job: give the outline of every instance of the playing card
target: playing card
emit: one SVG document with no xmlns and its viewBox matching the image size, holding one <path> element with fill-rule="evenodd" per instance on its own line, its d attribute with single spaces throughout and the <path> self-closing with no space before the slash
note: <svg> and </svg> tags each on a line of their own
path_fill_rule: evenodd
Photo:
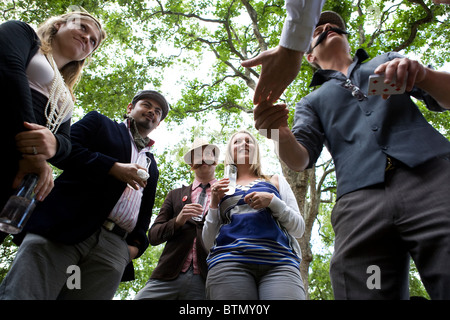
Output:
<svg viewBox="0 0 450 320">
<path fill-rule="evenodd" d="M 394 76 L 393 80 L 388 84 L 384 83 L 385 78 L 384 74 L 380 75 L 376 74 L 369 76 L 369 80 L 368 95 L 390 95 L 401 94 L 405 92 L 406 84 L 406 79 L 402 86 L 399 89 L 396 85 L 396 77 Z"/>
</svg>

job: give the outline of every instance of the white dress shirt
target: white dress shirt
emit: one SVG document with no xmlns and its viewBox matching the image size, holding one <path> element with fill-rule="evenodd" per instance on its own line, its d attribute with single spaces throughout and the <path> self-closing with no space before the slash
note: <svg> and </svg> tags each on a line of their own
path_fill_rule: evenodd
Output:
<svg viewBox="0 0 450 320">
<path fill-rule="evenodd" d="M 309 47 L 315 27 L 319 20 L 320 14 L 325 0 L 286 0 L 286 6 L 287 16 L 283 28 L 280 42 L 280 46 L 297 51 L 306 52 Z"/>
</svg>

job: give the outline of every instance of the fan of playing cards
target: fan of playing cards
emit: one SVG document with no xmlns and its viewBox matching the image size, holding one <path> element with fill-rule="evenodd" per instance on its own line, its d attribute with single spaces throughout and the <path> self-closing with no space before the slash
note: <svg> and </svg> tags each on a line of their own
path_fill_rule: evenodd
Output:
<svg viewBox="0 0 450 320">
<path fill-rule="evenodd" d="M 401 87 L 397 87 L 396 82 L 396 78 L 395 76 L 389 84 L 384 83 L 385 79 L 385 75 L 383 74 L 379 75 L 377 74 L 369 76 L 369 82 L 368 95 L 389 95 L 402 94 L 405 92 L 406 84 L 406 79 Z"/>
</svg>

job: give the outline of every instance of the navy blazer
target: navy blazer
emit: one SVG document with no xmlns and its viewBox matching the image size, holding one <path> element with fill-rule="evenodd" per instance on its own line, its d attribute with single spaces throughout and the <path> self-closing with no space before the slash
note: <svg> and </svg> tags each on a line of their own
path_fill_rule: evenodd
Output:
<svg viewBox="0 0 450 320">
<path fill-rule="evenodd" d="M 100 228 L 107 218 L 128 185 L 107 174 L 115 162 L 130 163 L 131 157 L 131 147 L 129 131 L 125 124 L 115 122 L 97 112 L 93 111 L 71 126 L 72 151 L 69 157 L 60 166 L 64 171 L 55 181 L 55 187 L 44 202 L 38 204 L 26 226 L 26 231 L 39 234 L 51 240 L 67 244 L 75 244 L 85 240 Z M 148 230 L 155 198 L 156 189 L 159 173 L 156 162 L 152 154 L 147 153 L 151 160 L 149 171 L 150 177 L 144 190 L 138 220 L 134 230 L 127 236 L 127 243 L 139 247 L 139 257 L 150 244 L 146 235 Z M 132 280 L 134 276 L 132 263 L 127 269 L 122 280 Z"/>
</svg>

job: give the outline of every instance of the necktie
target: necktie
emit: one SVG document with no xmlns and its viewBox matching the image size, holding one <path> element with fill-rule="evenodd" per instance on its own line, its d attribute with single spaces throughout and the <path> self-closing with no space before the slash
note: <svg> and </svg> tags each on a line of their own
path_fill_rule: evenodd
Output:
<svg viewBox="0 0 450 320">
<path fill-rule="evenodd" d="M 207 201 L 206 196 L 206 189 L 210 187 L 210 184 L 209 183 L 205 185 L 203 184 L 200 185 L 200 186 L 202 189 L 201 194 L 200 192 L 199 198 L 202 198 L 202 196 L 204 200 L 204 204 L 203 202 L 202 204 L 205 210 L 206 208 Z"/>
<path fill-rule="evenodd" d="M 210 184 L 209 183 L 205 185 L 203 184 L 200 185 L 200 186 L 202 189 L 201 193 L 205 194 L 206 193 L 206 189 L 210 187 Z"/>
<path fill-rule="evenodd" d="M 202 188 L 202 192 L 199 193 L 201 194 L 206 194 L 206 189 L 210 188 L 209 187 L 209 183 L 205 184 L 201 184 L 200 187 Z"/>
</svg>

